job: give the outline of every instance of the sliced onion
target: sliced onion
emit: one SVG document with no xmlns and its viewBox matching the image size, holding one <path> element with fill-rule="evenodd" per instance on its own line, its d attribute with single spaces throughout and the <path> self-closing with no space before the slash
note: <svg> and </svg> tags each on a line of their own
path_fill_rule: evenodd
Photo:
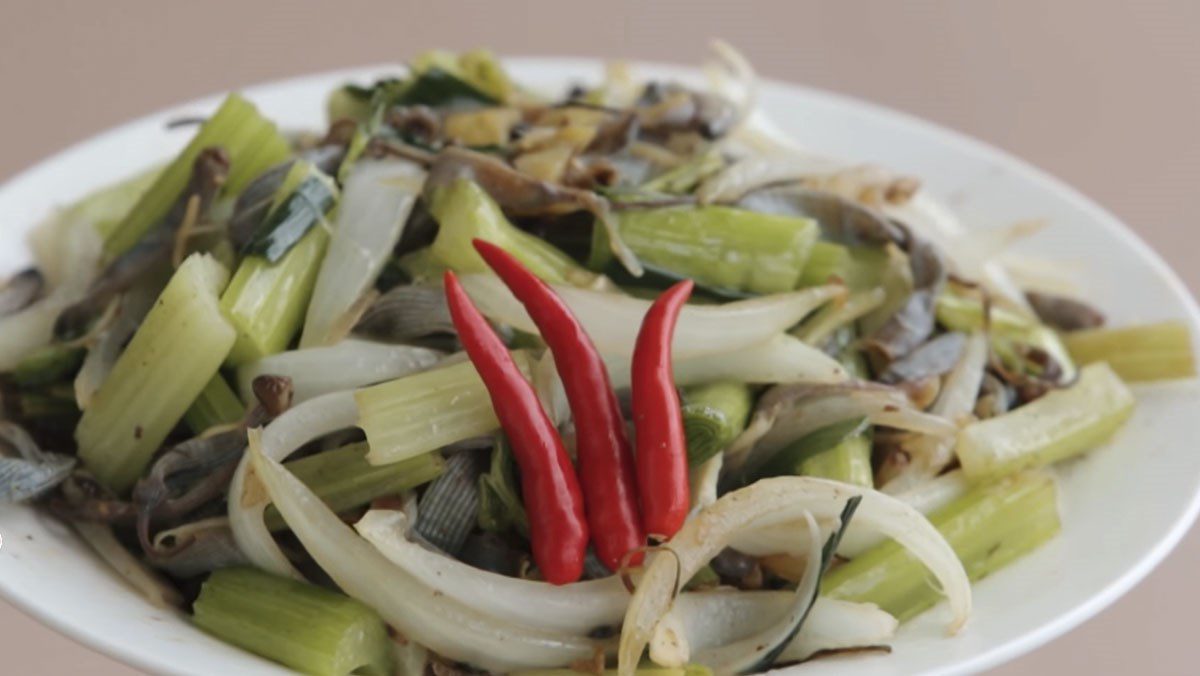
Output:
<svg viewBox="0 0 1200 676">
<path fill-rule="evenodd" d="M 716 502 L 718 495 L 719 480 L 724 458 L 724 453 L 717 453 L 700 465 L 692 469 L 690 473 L 690 486 L 691 508 L 690 515 L 694 515 L 704 508 Z"/>
<path fill-rule="evenodd" d="M 660 627 L 674 625 L 682 633 L 692 651 L 700 651 L 745 638 L 765 629 L 782 617 L 792 599 L 792 594 L 786 591 L 748 591 L 717 590 L 679 595 Z M 804 625 L 779 658 L 780 662 L 801 661 L 820 651 L 879 645 L 891 639 L 898 625 L 896 619 L 873 604 L 819 597 L 812 607 Z M 660 632 L 657 628 L 651 646 L 651 659 L 662 665 L 654 651 Z"/>
<path fill-rule="evenodd" d="M 320 396 L 290 409 L 273 421 L 259 434 L 257 430 L 250 430 L 261 444 L 261 452 L 272 460 L 281 461 L 306 443 L 325 435 L 357 424 L 358 412 L 352 390 Z M 250 480 L 250 459 L 248 453 L 240 461 L 230 485 L 228 508 L 230 527 L 238 546 L 256 566 L 282 576 L 301 577 L 275 542 L 264 521 L 263 515 L 269 502 L 258 480 Z"/>
<path fill-rule="evenodd" d="M 408 638 L 432 649 L 444 657 L 495 672 L 559 666 L 592 657 L 600 646 L 596 641 L 560 632 L 537 630 L 493 617 L 427 586 L 393 564 L 335 514 L 298 479 L 252 444 L 249 454 L 255 473 L 287 524 L 312 557 L 344 592 L 375 609 L 385 620 Z"/>
<path fill-rule="evenodd" d="M 734 202 L 753 190 L 782 181 L 793 181 L 816 175 L 829 174 L 845 168 L 846 164 L 816 155 L 765 156 L 756 155 L 741 159 L 705 181 L 697 190 L 697 198 L 701 203 Z"/>
<path fill-rule="evenodd" d="M 421 347 L 402 345 L 390 345 L 355 339 L 346 339 L 334 345 L 288 351 L 272 355 L 241 367 L 238 372 L 239 387 L 245 401 L 253 401 L 251 384 L 256 376 L 267 374 L 291 378 L 295 402 L 300 403 L 324 394 L 361 387 L 393 379 L 431 367 L 444 356 L 441 352 Z"/>
<path fill-rule="evenodd" d="M 457 560 L 427 549 L 405 537 L 409 520 L 402 511 L 370 510 L 354 525 L 358 532 L 391 562 L 423 584 L 478 611 L 505 621 L 550 631 L 574 632 L 583 635 L 595 629 L 619 623 L 629 602 L 629 594 L 616 576 L 558 586 L 543 582 L 514 578 L 475 568 Z"/>
<path fill-rule="evenodd" d="M 979 331 L 970 337 L 958 361 L 946 377 L 938 397 L 929 411 L 947 420 L 958 422 L 970 416 L 974 408 L 985 373 L 989 351 L 988 338 Z M 891 495 L 911 490 L 941 473 L 954 459 L 955 437 L 938 437 L 920 435 L 912 442 L 904 445 L 909 460 L 883 485 L 883 490 Z"/>
<path fill-rule="evenodd" d="M 348 325 L 343 316 L 373 284 L 398 241 L 413 206 L 422 189 L 426 173 L 415 164 L 401 160 L 358 162 L 347 179 L 333 235 L 320 269 L 309 306 L 300 343 L 301 348 L 327 345 L 338 340 L 336 327 Z"/>
<path fill-rule="evenodd" d="M 676 556 L 659 555 L 653 558 L 638 586 L 624 620 L 619 652 L 619 675 L 632 676 L 656 625 L 668 610 L 680 586 L 727 545 L 735 533 L 750 526 L 760 527 L 796 520 L 809 510 L 816 519 L 838 519 L 846 501 L 857 494 L 863 498 L 855 515 L 856 521 L 891 538 L 907 549 L 931 571 L 948 599 L 952 615 L 950 630 L 956 631 L 966 622 L 972 604 L 969 580 L 961 563 L 941 534 L 918 512 L 896 499 L 873 490 L 810 477 L 775 477 L 727 494 L 684 525 L 667 546 Z"/>
<path fill-rule="evenodd" d="M 796 324 L 819 306 L 846 293 L 842 286 L 829 285 L 713 306 L 687 305 L 680 314 L 673 344 L 675 358 L 727 353 L 737 349 L 761 344 Z M 624 295 L 566 286 L 555 286 L 555 290 L 579 319 L 601 352 L 618 356 L 631 355 L 642 320 L 652 302 Z M 493 319 L 527 332 L 537 333 L 537 329 L 522 306 L 497 277 L 487 275 L 465 275 L 462 282 L 483 313 Z"/>
<path fill-rule="evenodd" d="M 903 492 L 894 495 L 895 498 L 909 505 L 924 515 L 928 515 L 946 506 L 966 493 L 969 487 L 969 483 L 961 470 L 957 469 L 937 477 L 925 481 Z M 853 521 L 842 538 L 837 554 L 846 558 L 853 558 L 884 542 L 885 538 L 876 533 L 861 527 Z"/>
<path fill-rule="evenodd" d="M 770 667 L 776 657 L 797 634 L 816 598 L 819 583 L 823 570 L 821 535 L 816 522 L 810 512 L 803 512 L 803 529 L 797 529 L 797 533 L 803 533 L 808 543 L 805 571 L 792 595 L 784 614 L 775 621 L 760 631 L 735 641 L 700 651 L 695 654 L 696 661 L 711 668 L 716 676 L 720 676 L 759 671 Z"/>
</svg>

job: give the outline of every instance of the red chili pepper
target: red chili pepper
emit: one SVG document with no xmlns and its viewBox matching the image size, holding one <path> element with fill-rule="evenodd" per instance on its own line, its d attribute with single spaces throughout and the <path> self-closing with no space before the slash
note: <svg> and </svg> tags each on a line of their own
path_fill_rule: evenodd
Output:
<svg viewBox="0 0 1200 676">
<path fill-rule="evenodd" d="M 635 425 L 637 472 L 644 528 L 654 537 L 670 538 L 683 524 L 689 508 L 690 492 L 686 443 L 679 396 L 674 383 L 671 360 L 671 342 L 679 312 L 691 294 L 694 284 L 690 279 L 674 284 L 655 301 L 643 319 L 633 354 L 631 380 L 633 419 Z"/>
<path fill-rule="evenodd" d="M 473 242 L 477 251 L 524 306 L 553 354 L 573 416 L 577 433 L 576 455 L 592 540 L 599 559 L 612 570 L 617 570 L 627 553 L 646 544 L 637 502 L 634 461 L 619 404 L 604 363 L 593 343 L 567 305 L 550 287 L 521 264 L 515 257 L 491 243 L 477 239 Z"/>
<path fill-rule="evenodd" d="M 545 412 L 534 390 L 514 362 L 507 349 L 469 298 L 454 274 L 448 270 L 444 277 L 445 292 L 451 316 L 461 342 L 487 388 L 499 421 L 510 442 L 515 459 L 521 471 L 522 492 L 530 524 L 530 536 L 534 559 L 546 580 L 554 584 L 565 584 L 578 580 L 582 573 L 588 540 L 588 531 L 578 479 L 557 431 Z"/>
</svg>

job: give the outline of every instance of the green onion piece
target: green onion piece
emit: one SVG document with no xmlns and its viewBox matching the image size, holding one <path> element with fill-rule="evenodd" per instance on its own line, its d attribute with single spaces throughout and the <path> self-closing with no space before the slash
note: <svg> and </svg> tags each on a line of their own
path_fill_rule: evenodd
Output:
<svg viewBox="0 0 1200 676">
<path fill-rule="evenodd" d="M 499 101 L 458 76 L 440 67 L 435 66 L 430 68 L 413 79 L 392 102 L 395 105 L 425 105 L 435 107 L 455 107 L 467 104 L 496 105 Z"/>
<path fill-rule="evenodd" d="M 493 448 L 489 472 L 479 477 L 479 502 L 478 521 L 480 528 L 489 532 L 501 534 L 514 529 L 523 535 L 529 535 L 528 519 L 521 497 L 521 489 L 516 476 L 516 465 L 506 438 L 502 434 L 496 436 L 496 442 Z"/>
<path fill-rule="evenodd" d="M 265 254 L 283 256 L 274 262 L 259 255 L 249 255 L 244 258 L 221 300 L 221 307 L 238 331 L 238 339 L 229 357 L 229 366 L 236 367 L 284 350 L 301 326 L 330 236 L 324 227 L 312 227 L 324 218 L 323 209 L 328 210 L 332 204 L 333 188 L 326 178 L 308 164 L 296 162 L 276 194 L 275 203 L 263 227 L 275 223 L 284 228 L 260 229 Z M 276 223 L 276 216 L 280 214 L 297 217 Z"/>
<path fill-rule="evenodd" d="M 399 494 L 429 482 L 438 477 L 444 471 L 445 463 L 440 454 L 429 453 L 391 464 L 375 466 L 368 464 L 366 457 L 369 448 L 364 441 L 285 463 L 288 469 L 326 503 L 332 511 L 339 513 L 365 505 L 378 498 Z M 266 524 L 273 531 L 285 529 L 286 524 L 274 505 L 269 505 L 265 513 Z"/>
<path fill-rule="evenodd" d="M 871 442 L 868 435 L 869 427 L 867 418 L 856 418 L 835 423 L 814 431 L 780 450 L 758 471 L 756 478 L 786 475 L 801 475 L 821 477 L 867 487 L 873 487 L 873 474 L 871 466 Z"/>
<path fill-rule="evenodd" d="M 973 481 L 995 478 L 1021 470 L 1051 464 L 1094 448 L 1112 436 L 1132 414 L 1135 403 L 1134 395 L 1106 363 L 1100 362 L 1083 367 L 1076 383 L 1067 388 L 1051 391 L 1042 397 L 1003 415 L 970 424 L 959 433 L 956 451 L 966 476 Z"/>
<path fill-rule="evenodd" d="M 698 284 L 715 289 L 765 294 L 791 291 L 796 287 L 818 233 L 817 223 L 810 219 L 767 214 L 720 206 L 633 210 L 618 213 L 617 222 L 621 237 L 647 267 L 694 279 Z"/>
<path fill-rule="evenodd" d="M 517 258 L 535 274 L 547 282 L 585 284 L 593 281 L 596 276 L 580 267 L 565 254 L 543 240 L 517 228 L 507 221 L 499 207 L 483 189 L 473 182 L 465 179 L 457 179 L 451 185 L 435 190 L 429 210 L 439 225 L 438 234 L 430 249 L 435 258 L 445 266 L 462 273 L 490 271 L 473 247 L 472 240 L 477 238 L 486 240 L 504 249 Z"/>
<path fill-rule="evenodd" d="M 337 190 L 332 180 L 307 162 L 294 162 L 276 197 L 276 202 L 245 248 L 245 254 L 261 256 L 271 263 L 279 261 L 306 233 L 320 222 L 333 205 L 337 196 Z"/>
<path fill-rule="evenodd" d="M 1061 527 L 1057 505 L 1057 489 L 1053 477 L 1044 473 L 1024 473 L 980 486 L 931 515 L 930 521 L 946 539 L 962 562 L 970 579 L 976 582 L 1032 551 L 1057 534 Z M 921 563 L 894 542 L 888 541 L 829 572 L 823 582 L 823 594 L 833 598 L 873 603 L 902 621 L 910 619 L 936 604 L 942 596 L 929 582 L 928 572 Z"/>
<path fill-rule="evenodd" d="M 220 146 L 228 153 L 231 161 L 230 172 L 223 187 L 224 194 L 236 195 L 252 180 L 267 169 L 285 160 L 291 153 L 290 146 L 273 123 L 263 117 L 253 105 L 236 92 L 229 95 L 218 109 L 200 128 L 191 141 L 145 192 L 107 239 L 106 250 L 112 256 L 131 248 L 157 221 L 164 217 L 186 187 L 196 156 L 207 147 Z"/>
<path fill-rule="evenodd" d="M 215 374 L 234 343 L 237 334 L 220 312 L 217 297 L 229 277 L 225 268 L 208 255 L 193 254 L 177 270 L 92 399 L 75 432 L 80 457 L 102 484 L 119 493 L 125 492 L 142 473 L 154 453 Z"/>
<path fill-rule="evenodd" d="M 195 625 L 218 638 L 303 673 L 321 676 L 344 676 L 352 672 L 372 676 L 389 676 L 392 668 L 391 646 L 384 623 L 374 611 L 362 604 L 339 593 L 302 582 L 272 575 L 250 568 L 231 568 L 215 571 L 204 584 L 193 608 Z"/>
<path fill-rule="evenodd" d="M 21 360 L 8 375 L 13 384 L 23 387 L 38 387 L 70 378 L 78 371 L 86 352 L 83 348 L 60 344 L 51 344 L 39 348 Z"/>
<path fill-rule="evenodd" d="M 682 393 L 682 415 L 687 444 L 688 464 L 692 467 L 698 466 L 726 448 L 745 428 L 753 402 L 749 388 L 744 383 L 730 382 L 719 382 L 684 389 Z"/>
<path fill-rule="evenodd" d="M 813 245 L 809 258 L 798 283 L 799 287 L 819 286 L 828 283 L 832 280 L 840 280 L 850 288 L 856 290 L 872 288 L 880 284 L 887 255 L 883 248 L 857 247 L 850 247 L 832 242 L 818 241 Z"/>
<path fill-rule="evenodd" d="M 370 449 L 366 459 L 373 465 L 386 464 L 421 455 L 455 442 L 495 432 L 499 427 L 488 393 L 473 364 L 463 361 L 404 377 L 357 391 L 355 397 L 359 410 L 359 425 L 365 432 Z M 516 351 L 511 354 L 517 365 L 528 378 L 533 370 L 528 352 Z"/>
<path fill-rule="evenodd" d="M 470 101 L 486 104 L 493 104 L 505 101 L 514 90 L 514 86 L 494 55 L 482 48 L 457 55 L 451 52 L 437 50 L 426 52 L 417 56 L 410 65 L 412 72 L 417 76 L 400 95 L 396 103 L 439 106 Z"/>
<path fill-rule="evenodd" d="M 183 421 L 193 433 L 198 435 L 213 427 L 232 424 L 241 421 L 245 414 L 246 407 L 222 375 L 218 372 L 210 380 L 184 415 Z"/>
<path fill-rule="evenodd" d="M 1104 361 L 1125 381 L 1136 382 L 1196 376 L 1196 367 L 1191 335 L 1186 323 L 1179 321 L 1166 321 L 1158 323 L 1114 329 L 1093 329 L 1070 332 L 1063 335 L 1063 340 L 1069 353 L 1080 365 Z"/>
</svg>

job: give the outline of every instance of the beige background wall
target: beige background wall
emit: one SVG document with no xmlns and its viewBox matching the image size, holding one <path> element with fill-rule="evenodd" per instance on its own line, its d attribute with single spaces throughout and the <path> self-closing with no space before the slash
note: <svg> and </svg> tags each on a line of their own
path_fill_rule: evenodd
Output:
<svg viewBox="0 0 1200 676">
<path fill-rule="evenodd" d="M 449 2 L 226 2 L 0 0 L 0 180 L 36 160 L 132 116 L 203 94 L 308 71 L 401 59 L 426 48 L 486 45 L 502 53 L 640 58 L 690 63 L 699 60 L 709 37 L 721 36 L 739 46 L 765 75 L 867 98 L 957 128 L 1027 158 L 1078 187 L 1120 215 L 1172 263 L 1193 290 L 1200 290 L 1195 194 L 1200 183 L 1200 142 L 1195 131 L 1200 114 L 1200 2 L 919 2 L 759 3 L 742 0 L 669 2 Z M 1195 573 L 1200 564 L 1200 534 L 1194 532 L 1162 568 L 1114 607 L 1059 641 L 997 671 L 1001 674 L 1097 673 L 1183 674 L 1195 672 L 1193 626 L 1200 595 Z M 0 602 L 0 672 L 25 674 L 54 673 L 130 674 L 134 672 L 54 634 Z"/>
</svg>

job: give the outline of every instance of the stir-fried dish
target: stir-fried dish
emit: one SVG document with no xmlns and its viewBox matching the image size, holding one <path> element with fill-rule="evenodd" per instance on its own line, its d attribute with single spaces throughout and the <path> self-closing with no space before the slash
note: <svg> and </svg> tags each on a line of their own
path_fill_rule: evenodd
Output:
<svg viewBox="0 0 1200 676">
<path fill-rule="evenodd" d="M 764 132 L 751 70 L 735 52 L 720 44 L 708 87 L 639 80 L 615 64 L 602 81 L 551 94 L 523 87 L 487 52 L 423 54 L 397 77 L 332 91 L 327 130 L 285 133 L 236 93 L 207 118 L 179 123 L 192 140 L 175 158 L 66 207 L 31 235 L 37 266 L 11 277 L 0 291 L 0 366 L 3 401 L 0 501 L 32 503 L 65 521 L 152 602 L 177 608 L 211 635 L 307 674 L 529 673 L 743 674 L 849 651 L 886 652 L 897 625 L 937 605 L 952 633 L 968 623 L 973 582 L 1037 549 L 1061 529 L 1052 465 L 1099 447 L 1117 432 L 1136 406 L 1127 382 L 1193 376 L 1192 341 L 1183 322 L 1106 329 L 1103 314 L 1075 297 L 1057 268 L 1004 250 L 1041 224 L 968 232 L 910 176 L 814 154 Z"/>
</svg>

